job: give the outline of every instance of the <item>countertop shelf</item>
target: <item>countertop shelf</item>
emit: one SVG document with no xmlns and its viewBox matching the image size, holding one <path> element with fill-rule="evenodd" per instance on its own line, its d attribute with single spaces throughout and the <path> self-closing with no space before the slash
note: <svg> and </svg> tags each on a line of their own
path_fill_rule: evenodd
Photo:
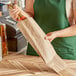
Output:
<svg viewBox="0 0 76 76">
<path fill-rule="evenodd" d="M 13 53 L 10 53 L 8 56 L 4 57 L 2 61 L 0 63 L 0 76 L 60 76 L 55 73 L 57 72 L 55 72 L 51 69 L 48 67 L 47 66 L 40 57 L 36 56 L 21 55 L 17 55 Z M 70 60 L 64 60 L 66 63 L 67 61 L 67 63 L 70 67 L 71 68 L 75 71 L 76 71 L 76 61 Z"/>
</svg>

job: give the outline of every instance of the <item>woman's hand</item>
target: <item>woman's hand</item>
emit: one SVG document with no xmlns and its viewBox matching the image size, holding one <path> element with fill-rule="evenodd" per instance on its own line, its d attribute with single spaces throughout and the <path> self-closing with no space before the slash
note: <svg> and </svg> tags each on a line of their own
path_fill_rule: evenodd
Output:
<svg viewBox="0 0 76 76">
<path fill-rule="evenodd" d="M 47 40 L 49 40 L 51 43 L 55 38 L 60 37 L 67 37 L 76 36 L 76 24 L 72 25 L 70 27 L 60 30 L 53 32 L 48 33 L 44 38 Z"/>
<path fill-rule="evenodd" d="M 20 10 L 17 5 L 14 5 L 12 10 L 11 8 L 9 12 L 9 13 L 11 17 L 15 20 L 17 20 L 18 16 L 18 15 L 20 12 Z"/>
<path fill-rule="evenodd" d="M 56 37 L 57 39 L 57 32 L 50 32 L 43 38 L 50 41 L 51 43 Z"/>
</svg>

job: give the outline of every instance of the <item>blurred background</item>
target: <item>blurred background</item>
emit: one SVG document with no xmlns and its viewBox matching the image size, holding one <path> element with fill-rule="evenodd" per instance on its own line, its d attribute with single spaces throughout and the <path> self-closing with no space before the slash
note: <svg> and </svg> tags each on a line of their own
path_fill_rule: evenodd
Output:
<svg viewBox="0 0 76 76">
<path fill-rule="evenodd" d="M 17 52 L 21 53 L 25 55 L 26 53 L 27 48 L 28 44 L 28 42 L 27 41 L 19 30 L 19 29 L 16 24 L 18 23 L 12 19 L 9 15 L 9 12 L 8 5 L 10 2 L 11 1 L 13 3 L 15 3 L 19 6 L 24 10 L 25 4 L 25 0 L 0 0 L 0 23 L 1 23 L 5 24 L 6 28 L 7 40 L 8 47 L 8 51 Z"/>
</svg>

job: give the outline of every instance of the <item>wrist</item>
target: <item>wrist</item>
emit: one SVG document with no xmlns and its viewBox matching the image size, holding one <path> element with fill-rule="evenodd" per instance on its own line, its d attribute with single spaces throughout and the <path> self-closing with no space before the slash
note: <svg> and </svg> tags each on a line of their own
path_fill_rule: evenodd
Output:
<svg viewBox="0 0 76 76">
<path fill-rule="evenodd" d="M 60 37 L 61 37 L 61 35 L 60 31 L 55 31 L 53 32 L 55 36 L 55 38 Z"/>
</svg>

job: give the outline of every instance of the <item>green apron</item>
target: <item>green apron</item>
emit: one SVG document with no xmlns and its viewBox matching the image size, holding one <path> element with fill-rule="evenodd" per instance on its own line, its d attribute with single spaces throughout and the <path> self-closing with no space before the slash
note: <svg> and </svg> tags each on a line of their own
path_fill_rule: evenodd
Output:
<svg viewBox="0 0 76 76">
<path fill-rule="evenodd" d="M 68 20 L 66 16 L 66 0 L 35 0 L 34 6 L 34 10 L 35 14 L 34 18 L 36 21 L 46 34 L 50 32 L 52 32 L 58 30 L 64 29 L 70 26 Z M 64 59 L 71 59 L 76 60 L 76 36 L 72 36 L 72 37 L 56 38 L 56 39 L 52 41 L 52 46 L 53 44 L 54 48 L 59 56 Z M 28 47 L 27 54 L 32 55 L 37 55 L 37 53 L 33 50 L 29 43 Z"/>
</svg>

